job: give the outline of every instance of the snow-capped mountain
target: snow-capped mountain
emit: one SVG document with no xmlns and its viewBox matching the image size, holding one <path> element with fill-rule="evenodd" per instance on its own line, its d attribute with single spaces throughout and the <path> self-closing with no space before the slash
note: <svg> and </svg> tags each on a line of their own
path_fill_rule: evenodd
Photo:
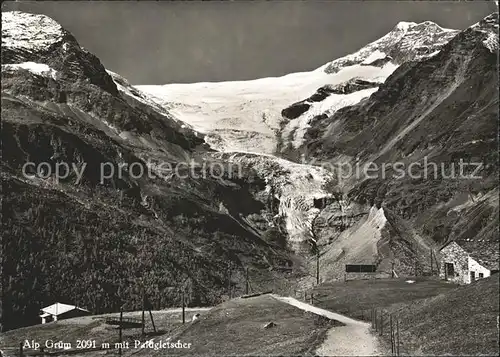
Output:
<svg viewBox="0 0 500 357">
<path fill-rule="evenodd" d="M 420 24 L 401 22 L 389 33 L 378 40 L 364 47 L 355 53 L 326 64 L 311 72 L 294 73 L 280 77 L 264 78 L 254 80 L 212 83 L 170 84 L 159 86 L 140 85 L 136 87 L 152 96 L 159 104 L 169 109 L 171 113 L 197 130 L 206 134 L 206 142 L 218 151 L 233 151 L 272 154 L 276 153 L 278 146 L 285 147 L 291 142 L 295 147 L 303 141 L 303 132 L 312 117 L 328 110 L 334 111 L 346 106 L 354 104 L 373 93 L 376 88 L 355 93 L 333 95 L 326 103 L 314 106 L 305 116 L 289 120 L 281 115 L 282 110 L 292 104 L 308 98 L 324 85 L 338 85 L 356 79 L 381 83 L 403 62 L 409 60 L 418 60 L 437 53 L 442 46 L 459 32 L 455 30 L 444 29 L 431 22 L 424 22 Z"/>
<path fill-rule="evenodd" d="M 75 38 L 55 21 L 48 17 L 16 11 L 2 12 L 2 64 L 12 64 L 23 65 L 25 69 L 36 72 L 41 67 L 36 64 L 41 64 L 48 67 L 45 72 L 49 71 L 57 76 L 62 81 L 75 81 L 84 76 L 92 84 L 97 86 L 113 95 L 117 94 L 116 86 L 98 59 L 79 45 Z"/>
<path fill-rule="evenodd" d="M 133 86 L 125 78 L 104 68 L 98 58 L 81 47 L 72 35 L 47 16 L 13 12 L 2 12 L 2 159 L 1 168 L 4 235 L 10 237 L 4 248 L 7 266 L 17 267 L 17 272 L 7 271 L 6 301 L 16 296 L 16 305 L 3 306 L 3 313 L 13 321 L 27 315 L 37 316 L 40 301 L 57 297 L 82 298 L 88 306 L 112 310 L 126 295 L 133 304 L 141 302 L 135 282 L 139 276 L 149 284 L 152 298 L 167 298 L 170 305 L 179 305 L 181 283 L 188 281 L 193 305 L 215 304 L 228 286 L 241 290 L 244 268 L 249 266 L 267 277 L 284 278 L 278 268 L 297 264 L 300 274 L 310 251 L 296 249 L 312 242 L 322 250 L 323 280 L 340 277 L 345 258 L 354 263 L 376 264 L 383 273 L 393 260 L 399 272 L 415 268 L 414 262 L 427 263 L 429 250 L 449 239 L 462 240 L 491 259 L 492 243 L 499 242 L 493 222 L 498 216 L 498 164 L 494 153 L 498 112 L 498 14 L 494 14 L 463 31 L 444 29 L 431 22 L 398 24 L 389 34 L 355 52 L 312 71 L 247 81 Z M 448 165 L 461 158 L 484 163 L 483 180 L 451 180 L 441 177 L 429 180 L 383 176 L 374 178 L 350 176 L 340 182 L 334 172 L 318 166 L 322 161 L 338 165 L 395 162 L 420 163 L 426 156 Z M 215 163 L 226 175 L 159 179 L 158 162 L 173 164 L 195 162 L 198 174 L 203 163 Z M 61 181 L 52 176 L 21 175 L 26 161 L 49 163 L 51 170 L 64 161 L 87 169 L 78 184 L 73 175 Z M 113 167 L 146 162 L 153 175 L 137 177 L 129 171 L 100 184 L 101 164 L 112 163 Z M 234 163 L 243 169 L 238 177 L 229 176 Z M 39 281 L 29 281 L 31 271 L 41 272 Z M 77 276 L 74 266 L 83 267 Z M 233 268 L 227 275 L 228 260 Z"/>
<path fill-rule="evenodd" d="M 335 60 L 326 65 L 325 72 L 330 73 L 335 73 L 345 67 L 355 65 L 366 65 L 379 66 L 386 62 L 391 62 L 397 65 L 408 61 L 419 60 L 437 53 L 441 47 L 459 32 L 458 30 L 446 29 L 430 21 L 426 21 L 421 23 L 407 22 L 399 22 L 391 32 L 379 39 L 369 44 L 358 51 L 352 54 Z"/>
</svg>

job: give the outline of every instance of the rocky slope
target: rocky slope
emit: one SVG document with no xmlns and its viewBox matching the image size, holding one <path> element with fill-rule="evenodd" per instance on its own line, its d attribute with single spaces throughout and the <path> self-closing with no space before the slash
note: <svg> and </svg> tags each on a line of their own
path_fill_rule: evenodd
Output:
<svg viewBox="0 0 500 357">
<path fill-rule="evenodd" d="M 311 121 L 331 114 L 340 109 L 357 103 L 373 94 L 384 81 L 397 67 L 403 59 L 420 59 L 439 50 L 446 40 L 451 38 L 458 32 L 441 28 L 433 23 L 426 22 L 421 24 L 400 24 L 390 33 L 353 54 L 325 65 L 311 72 L 295 73 L 280 77 L 233 82 L 180 84 L 169 84 L 161 86 L 136 86 L 142 91 L 151 95 L 151 99 L 197 130 L 206 134 L 205 141 L 213 148 L 226 154 L 227 159 L 247 164 L 256 169 L 258 176 L 267 181 L 267 190 L 274 193 L 280 204 L 279 216 L 284 220 L 287 235 L 294 242 L 305 241 L 311 238 L 312 219 L 319 212 L 313 201 L 331 195 L 322 186 L 331 180 L 331 174 L 326 170 L 318 170 L 295 150 L 306 142 L 305 135 Z M 397 59 L 385 56 L 386 60 L 379 58 L 382 51 L 390 52 L 395 56 L 396 48 L 400 48 Z M 300 164 L 295 164 L 276 158 L 272 154 L 293 160 Z M 283 182 L 293 182 L 292 189 L 282 189 Z M 273 176 L 266 166 L 278 168 Z M 328 70 L 335 64 L 337 71 Z"/>
<path fill-rule="evenodd" d="M 436 54 L 425 59 L 403 63 L 370 97 L 359 103 L 314 120 L 306 134 L 306 143 L 295 152 L 295 156 L 305 155 L 319 164 L 325 162 L 340 169 L 342 176 L 338 186 L 350 197 L 351 206 L 364 205 L 377 207 L 385 217 L 384 224 L 375 224 L 382 237 L 375 239 L 377 259 L 388 269 L 394 259 L 397 265 L 407 258 L 400 271 L 412 271 L 410 262 L 417 258 L 425 269 L 429 269 L 430 250 L 450 240 L 457 240 L 487 266 L 498 269 L 498 184 L 497 122 L 498 118 L 498 14 L 493 14 L 458 34 Z M 367 234 L 366 224 L 371 220 L 371 212 L 360 226 L 352 227 L 340 236 L 337 244 L 332 244 L 326 248 L 330 263 L 360 246 L 363 235 Z M 370 257 L 354 254 L 349 260 L 372 261 Z M 325 243 L 333 231 L 327 229 L 324 234 Z M 349 248 L 353 240 L 358 240 L 360 244 Z M 465 167 L 460 171 L 461 161 Z"/>
<path fill-rule="evenodd" d="M 261 236 L 269 228 L 266 219 L 270 214 L 264 181 L 259 179 L 247 168 L 232 167 L 227 163 L 210 157 L 201 135 L 160 107 L 118 75 L 105 70 L 99 59 L 81 47 L 73 36 L 48 17 L 18 12 L 2 12 L 2 160 L 0 173 L 2 180 L 2 221 L 3 241 L 2 284 L 3 288 L 2 327 L 6 329 L 38 322 L 39 307 L 58 301 L 84 306 L 94 312 L 114 311 L 125 303 L 125 309 L 137 309 L 141 304 L 142 287 L 155 307 L 179 306 L 181 286 L 186 288 L 189 304 L 199 306 L 218 302 L 230 286 L 238 294 L 245 286 L 240 284 L 246 267 L 268 276 L 278 276 L 272 268 L 290 263 L 290 252 L 285 246 L 263 240 Z M 187 163 L 175 174 L 162 172 L 160 164 Z M 23 175 L 26 162 L 33 163 Z M 57 167 L 61 170 L 59 180 L 55 174 Z M 63 163 L 69 164 L 70 172 L 65 171 Z M 259 220 L 265 223 L 263 227 L 256 224 Z M 115 172 L 104 179 L 112 168 Z"/>
</svg>

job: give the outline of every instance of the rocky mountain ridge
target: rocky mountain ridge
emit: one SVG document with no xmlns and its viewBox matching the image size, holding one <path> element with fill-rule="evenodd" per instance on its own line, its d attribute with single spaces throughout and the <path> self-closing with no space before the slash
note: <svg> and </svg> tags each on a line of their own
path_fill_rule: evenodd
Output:
<svg viewBox="0 0 500 357">
<path fill-rule="evenodd" d="M 2 162 L 0 168 L 2 183 L 2 218 L 3 240 L 2 283 L 3 287 L 2 328 L 9 329 L 38 322 L 39 308 L 57 301 L 83 306 L 96 313 L 114 311 L 123 305 L 127 309 L 136 309 L 142 305 L 142 288 L 157 308 L 180 305 L 181 287 L 186 290 L 188 305 L 214 305 L 229 294 L 242 293 L 245 268 L 262 278 L 255 288 L 270 284 L 284 274 L 274 268 L 290 264 L 293 253 L 278 240 L 263 240 L 271 213 L 265 191 L 265 182 L 255 176 L 251 169 L 236 167 L 211 157 L 201 135 L 154 103 L 118 75 L 108 72 L 96 57 L 83 49 L 69 33 L 48 17 L 15 11 L 2 13 Z M 166 163 L 180 170 L 165 175 L 159 167 Z M 71 170 L 56 173 L 66 163 Z"/>
<path fill-rule="evenodd" d="M 399 65 L 405 62 L 419 60 L 435 54 L 452 38 L 460 32 L 457 30 L 447 29 L 443 28 L 431 21 L 426 21 L 421 23 L 409 22 L 399 22 L 388 34 L 364 47 L 357 52 L 333 61 L 326 65 L 325 70 L 326 73 L 335 73 L 347 66 L 351 66 L 355 64 L 368 65 L 373 65 L 376 63 L 383 63 L 385 59 Z"/>
<path fill-rule="evenodd" d="M 379 258 L 400 263 L 404 256 L 430 256 L 429 250 L 437 251 L 442 244 L 455 239 L 488 266 L 498 270 L 498 233 L 495 228 L 498 216 L 498 138 L 496 131 L 498 116 L 498 52 L 492 44 L 494 37 L 498 41 L 498 12 L 456 35 L 436 54 L 423 60 L 403 63 L 370 97 L 353 106 L 343 108 L 330 115 L 315 118 L 306 134 L 306 143 L 294 156 L 306 156 L 318 163 L 325 162 L 342 167 L 376 167 L 369 174 L 362 169 L 360 174 L 343 172 L 341 185 L 353 205 L 362 204 L 374 205 L 383 209 L 387 222 L 378 243 Z M 352 241 L 366 235 L 366 227 L 358 226 L 348 230 L 339 237 L 338 244 L 329 245 L 325 264 L 333 263 L 340 254 L 346 255 L 347 243 L 353 250 Z M 332 235 L 332 231 L 324 230 L 324 240 Z M 465 163 L 463 170 L 459 169 L 460 162 Z M 409 266 L 400 270 L 412 271 Z M 371 260 L 368 255 L 363 260 Z"/>
</svg>

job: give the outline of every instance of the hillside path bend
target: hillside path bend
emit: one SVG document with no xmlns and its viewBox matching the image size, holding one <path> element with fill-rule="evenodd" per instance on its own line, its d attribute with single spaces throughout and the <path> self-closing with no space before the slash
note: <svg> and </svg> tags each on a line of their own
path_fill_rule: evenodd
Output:
<svg viewBox="0 0 500 357">
<path fill-rule="evenodd" d="M 320 356 L 378 356 L 383 355 L 381 347 L 376 336 L 371 333 L 369 323 L 353 319 L 340 314 L 311 305 L 291 297 L 284 297 L 272 294 L 274 298 L 303 310 L 332 319 L 336 320 L 345 324 L 345 326 L 337 326 L 330 329 L 327 333 L 326 339 L 318 349 L 313 354 Z"/>
</svg>

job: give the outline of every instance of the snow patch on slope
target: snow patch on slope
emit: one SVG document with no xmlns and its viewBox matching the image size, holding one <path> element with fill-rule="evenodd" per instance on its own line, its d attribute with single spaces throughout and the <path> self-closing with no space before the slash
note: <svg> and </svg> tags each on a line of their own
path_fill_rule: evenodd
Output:
<svg viewBox="0 0 500 357">
<path fill-rule="evenodd" d="M 25 62 L 18 64 L 10 64 L 2 65 L 2 70 L 13 71 L 20 69 L 25 69 L 36 75 L 47 77 L 50 77 L 56 80 L 57 71 L 49 67 L 48 65 L 39 63 L 31 62 Z"/>
<path fill-rule="evenodd" d="M 493 33 L 489 33 L 483 43 L 487 49 L 488 48 L 490 51 L 490 52 L 494 53 L 498 52 L 499 48 L 499 38 L 498 34 Z"/>
<path fill-rule="evenodd" d="M 282 133 L 283 137 L 288 137 L 291 135 L 293 138 L 291 142 L 294 148 L 298 148 L 304 144 L 304 137 L 310 125 L 309 124 L 314 117 L 323 114 L 330 116 L 336 111 L 341 108 L 359 103 L 363 99 L 369 96 L 378 90 L 378 87 L 371 88 L 362 90 L 345 95 L 341 94 L 332 94 L 322 101 L 310 103 L 311 107 L 303 114 L 296 119 L 290 121 L 285 127 Z"/>
<path fill-rule="evenodd" d="M 360 63 L 363 64 L 368 65 L 379 59 L 383 59 L 387 57 L 387 56 L 385 53 L 378 50 L 377 50 L 372 53 L 365 59 Z"/>
<path fill-rule="evenodd" d="M 395 28 L 403 31 L 407 31 L 410 27 L 417 25 L 418 24 L 414 22 L 410 22 L 402 21 L 398 23 Z"/>
</svg>

